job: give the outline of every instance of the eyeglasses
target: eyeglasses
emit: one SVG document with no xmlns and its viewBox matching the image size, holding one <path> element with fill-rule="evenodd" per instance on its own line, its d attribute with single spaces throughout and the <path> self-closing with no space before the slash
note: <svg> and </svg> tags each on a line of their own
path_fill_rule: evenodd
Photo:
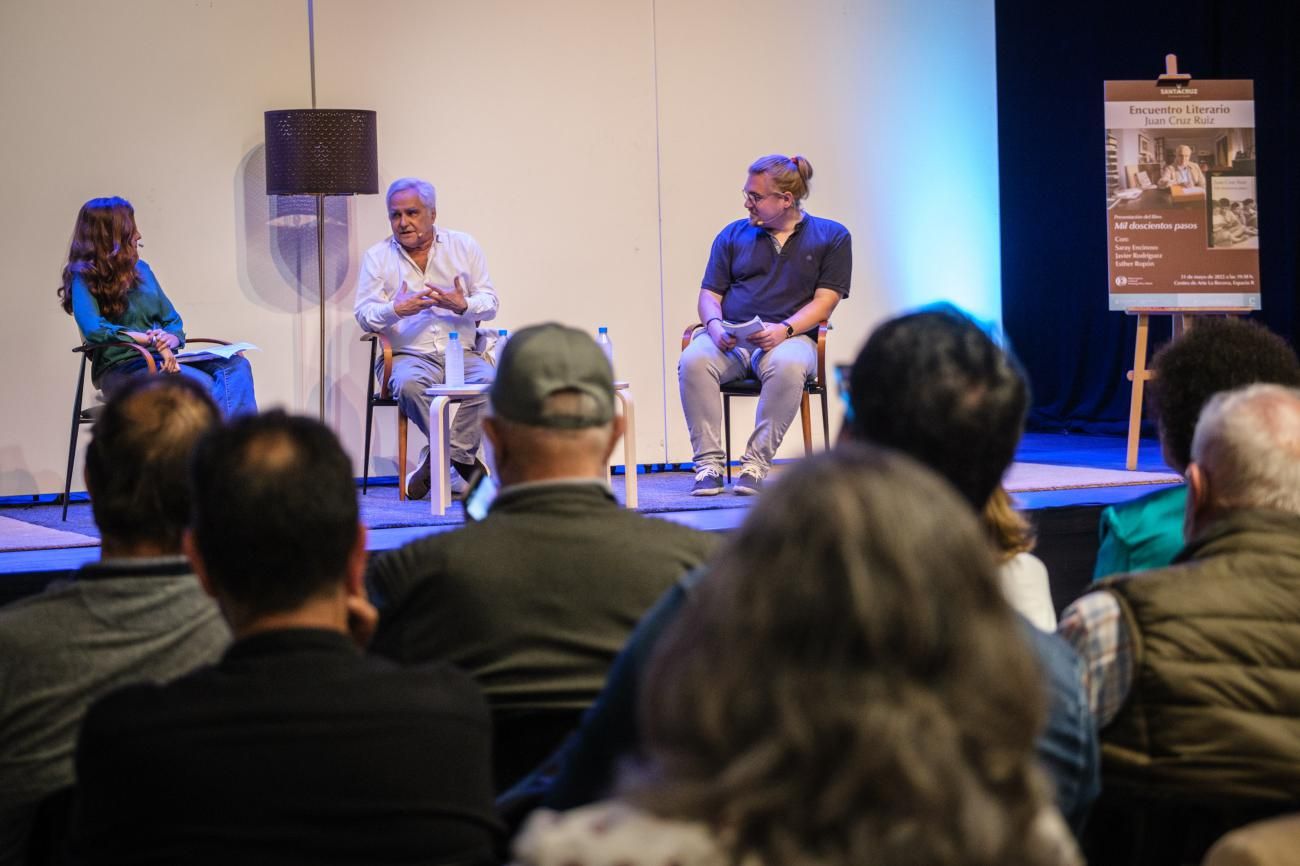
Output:
<svg viewBox="0 0 1300 866">
<path fill-rule="evenodd" d="M 786 195 L 786 193 L 777 192 L 777 193 L 760 194 L 750 191 L 742 190 L 742 194 L 744 198 L 745 203 L 750 206 L 756 206 L 764 199 L 768 197 Z"/>
</svg>

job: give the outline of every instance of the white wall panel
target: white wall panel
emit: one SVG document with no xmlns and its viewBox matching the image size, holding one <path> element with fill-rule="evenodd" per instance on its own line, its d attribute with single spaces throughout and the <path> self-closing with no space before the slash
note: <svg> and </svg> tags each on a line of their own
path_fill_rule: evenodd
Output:
<svg viewBox="0 0 1300 866">
<path fill-rule="evenodd" d="M 874 322 L 905 305 L 949 296 L 987 316 L 997 316 L 996 157 L 992 2 L 810 0 L 796 6 L 771 0 L 557 0 L 548 3 L 318 0 L 315 7 L 319 107 L 373 108 L 379 114 L 380 185 L 406 174 L 426 176 L 439 187 L 439 223 L 477 236 L 503 300 L 500 323 L 508 328 L 553 318 L 586 329 L 610 326 L 620 371 L 636 388 L 641 461 L 690 459 L 674 375 L 681 327 L 689 321 L 712 237 L 725 223 L 742 215 L 739 193 L 746 165 L 760 153 L 801 151 L 816 168 L 809 211 L 847 223 L 855 237 L 853 296 L 836 312 L 830 361 L 849 361 Z M 0 1 L 0 177 L 7 203 L 0 231 L 10 335 L 0 344 L 7 375 L 0 380 L 0 496 L 55 491 L 61 486 L 77 332 L 53 299 L 76 210 L 89 196 L 119 194 L 135 202 L 148 258 L 193 333 L 251 340 L 264 348 L 252 358 L 261 403 L 314 414 L 317 403 L 317 282 L 313 201 L 264 196 L 262 112 L 310 105 L 306 0 L 49 0 L 39 3 Z M 382 196 L 328 199 L 326 227 L 328 418 L 360 459 L 367 357 L 350 312 L 360 252 L 388 232 Z M 389 410 L 376 425 L 374 472 L 393 473 L 394 428 Z M 753 402 L 741 402 L 735 440 L 743 448 Z M 797 425 L 782 454 L 799 453 Z"/>
</svg>

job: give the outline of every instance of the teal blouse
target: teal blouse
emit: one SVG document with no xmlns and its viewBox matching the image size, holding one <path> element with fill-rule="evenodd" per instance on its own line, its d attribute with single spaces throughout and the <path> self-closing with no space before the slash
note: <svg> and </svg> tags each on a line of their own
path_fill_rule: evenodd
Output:
<svg viewBox="0 0 1300 866">
<path fill-rule="evenodd" d="M 162 329 L 176 336 L 183 347 L 185 340 L 182 319 L 163 291 L 149 266 L 142 260 L 136 265 L 137 283 L 127 294 L 127 307 L 122 314 L 111 319 L 101 314 L 98 302 L 81 276 L 74 276 L 71 288 L 73 316 L 85 342 L 100 343 L 130 340 L 124 334 L 129 331 L 142 332 L 152 329 Z M 97 383 L 104 372 L 112 367 L 138 357 L 135 351 L 126 347 L 111 346 L 95 354 L 92 370 L 92 380 Z"/>
<path fill-rule="evenodd" d="M 1094 572 L 1094 580 L 1114 574 L 1141 571 L 1169 565 L 1184 546 L 1183 527 L 1187 487 L 1183 484 L 1158 490 L 1126 502 L 1104 508 L 1100 521 L 1100 542 Z"/>
</svg>

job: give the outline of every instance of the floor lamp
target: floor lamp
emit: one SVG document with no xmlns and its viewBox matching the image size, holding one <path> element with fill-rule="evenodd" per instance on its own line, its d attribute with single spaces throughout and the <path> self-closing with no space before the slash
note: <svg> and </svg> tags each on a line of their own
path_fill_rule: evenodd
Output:
<svg viewBox="0 0 1300 866">
<path fill-rule="evenodd" d="M 377 194 L 378 187 L 376 111 L 314 108 L 265 111 L 266 195 L 310 195 L 316 198 L 316 217 L 320 328 L 319 409 L 321 421 L 325 421 L 326 363 L 324 197 L 330 195 Z"/>
</svg>

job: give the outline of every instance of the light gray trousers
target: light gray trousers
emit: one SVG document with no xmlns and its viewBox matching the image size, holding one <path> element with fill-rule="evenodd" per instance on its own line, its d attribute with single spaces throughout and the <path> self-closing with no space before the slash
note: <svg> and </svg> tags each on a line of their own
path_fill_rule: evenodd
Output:
<svg viewBox="0 0 1300 866">
<path fill-rule="evenodd" d="M 775 454 L 800 406 L 804 383 L 817 372 L 816 342 L 804 335 L 798 335 L 783 342 L 770 352 L 738 346 L 727 352 L 720 351 L 705 332 L 700 331 L 680 357 L 678 371 L 680 395 L 690 435 L 696 469 L 711 467 L 721 472 L 724 468 L 725 452 L 721 439 L 723 419 L 719 385 L 753 375 L 762 382 L 754 429 L 742 458 L 742 467 L 761 478 L 766 477 Z"/>
<path fill-rule="evenodd" d="M 403 411 L 428 438 L 429 432 L 431 398 L 424 393 L 427 388 L 444 383 L 444 357 L 439 354 L 410 355 L 396 353 L 393 358 L 393 370 L 389 385 L 391 393 L 396 394 Z M 452 462 L 473 463 L 481 438 L 480 417 L 489 397 L 485 395 L 458 403 L 449 431 L 449 448 Z M 491 383 L 494 379 L 494 367 L 480 355 L 465 350 L 464 355 L 465 380 L 467 384 Z M 377 374 L 382 375 L 382 367 Z"/>
</svg>

